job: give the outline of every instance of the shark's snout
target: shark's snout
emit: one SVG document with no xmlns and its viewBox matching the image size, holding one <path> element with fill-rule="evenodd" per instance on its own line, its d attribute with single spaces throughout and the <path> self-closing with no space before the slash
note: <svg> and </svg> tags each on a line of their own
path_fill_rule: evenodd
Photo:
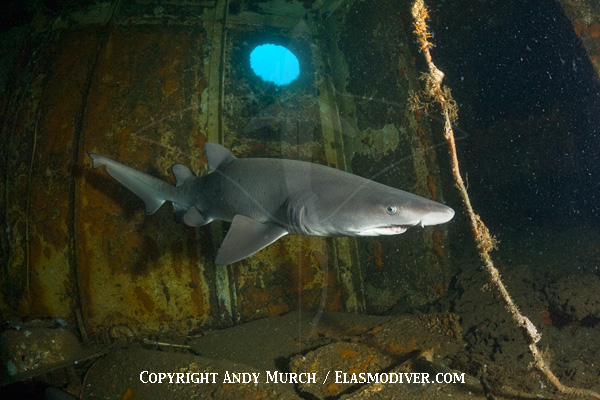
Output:
<svg viewBox="0 0 600 400">
<path fill-rule="evenodd" d="M 436 209 L 428 212 L 422 216 L 419 224 L 423 227 L 426 226 L 436 225 L 445 223 L 451 220 L 455 214 L 455 212 L 452 208 L 439 204 L 441 205 L 437 205 Z"/>
</svg>

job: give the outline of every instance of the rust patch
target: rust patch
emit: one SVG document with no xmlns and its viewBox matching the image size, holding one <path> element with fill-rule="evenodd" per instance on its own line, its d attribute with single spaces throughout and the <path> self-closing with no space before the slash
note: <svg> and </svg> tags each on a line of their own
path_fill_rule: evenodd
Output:
<svg viewBox="0 0 600 400">
<path fill-rule="evenodd" d="M 327 390 L 328 394 L 336 394 L 341 391 L 340 390 L 338 385 L 334 383 L 330 383 L 329 385 L 328 383 Z"/>
<path fill-rule="evenodd" d="M 327 264 L 329 260 L 329 255 L 319 251 L 313 251 L 313 254 L 319 265 L 319 266 L 323 267 L 323 266 L 327 265 Z"/>
<path fill-rule="evenodd" d="M 147 312 L 153 312 L 155 308 L 155 303 L 152 299 L 141 287 L 137 286 L 134 290 L 136 297 Z"/>
<path fill-rule="evenodd" d="M 573 28 L 576 35 L 576 36 L 581 37 L 581 36 L 585 29 L 586 31 L 586 26 L 582 23 L 578 21 L 575 21 L 573 24 Z"/>
<path fill-rule="evenodd" d="M 254 319 L 258 317 L 272 315 L 279 315 L 294 309 L 316 309 L 320 306 L 322 296 L 327 296 L 326 309 L 340 310 L 342 308 L 340 286 L 337 280 L 337 275 L 328 264 L 330 258 L 326 251 L 326 242 L 320 238 L 300 237 L 286 237 L 248 259 L 233 265 L 233 280 L 236 286 L 237 298 L 236 305 L 243 320 Z"/>
<path fill-rule="evenodd" d="M 340 351 L 340 357 L 343 359 L 356 359 L 358 358 L 358 354 L 355 350 L 345 347 L 347 348 L 341 348 Z"/>
<path fill-rule="evenodd" d="M 282 315 L 287 313 L 291 311 L 292 309 L 290 305 L 288 304 L 269 304 L 268 307 L 268 313 L 270 316 L 277 315 Z"/>
<path fill-rule="evenodd" d="M 378 241 L 373 242 L 373 260 L 375 264 L 378 268 L 382 268 L 383 264 L 383 248 L 382 244 Z"/>
<path fill-rule="evenodd" d="M 431 199 L 435 201 L 436 199 L 437 201 L 437 189 L 433 175 L 430 172 L 427 176 L 427 185 L 431 194 Z"/>
<path fill-rule="evenodd" d="M 443 241 L 440 229 L 438 227 L 434 227 L 433 233 L 432 234 L 433 250 L 438 257 L 443 258 L 445 257 L 445 253 L 443 247 Z"/>
<path fill-rule="evenodd" d="M 445 294 L 447 291 L 449 287 L 449 285 L 448 283 L 436 282 L 434 286 L 434 289 L 437 294 L 441 296 Z"/>
<path fill-rule="evenodd" d="M 135 400 L 135 396 L 133 391 L 131 387 L 127 387 L 124 392 L 122 396 L 121 395 L 121 400 Z"/>
<path fill-rule="evenodd" d="M 413 351 L 417 350 L 417 340 L 413 337 L 406 343 L 401 344 L 394 342 L 389 342 L 386 347 L 386 353 L 396 356 L 403 356 Z"/>
<path fill-rule="evenodd" d="M 590 25 L 589 31 L 590 37 L 595 39 L 600 38 L 600 22 L 593 21 Z"/>
</svg>

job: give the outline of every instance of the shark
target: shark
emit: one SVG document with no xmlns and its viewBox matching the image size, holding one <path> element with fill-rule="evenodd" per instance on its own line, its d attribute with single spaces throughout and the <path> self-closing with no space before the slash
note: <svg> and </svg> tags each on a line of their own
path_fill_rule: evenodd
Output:
<svg viewBox="0 0 600 400">
<path fill-rule="evenodd" d="M 183 164 L 172 164 L 171 171 L 176 181 L 174 185 L 99 154 L 89 153 L 94 168 L 105 166 L 108 174 L 144 201 L 147 216 L 153 214 L 166 202 L 172 202 L 175 220 L 193 227 L 203 226 L 215 220 L 229 221 L 231 225 L 216 255 L 215 265 L 227 265 L 245 259 L 288 234 L 329 237 L 338 236 L 365 236 L 398 235 L 415 226 L 422 227 L 446 223 L 452 219 L 455 213 L 453 209 L 441 203 L 334 168 L 306 161 L 272 158 L 238 158 L 220 144 L 208 142 L 204 147 L 209 173 L 199 177 Z"/>
</svg>

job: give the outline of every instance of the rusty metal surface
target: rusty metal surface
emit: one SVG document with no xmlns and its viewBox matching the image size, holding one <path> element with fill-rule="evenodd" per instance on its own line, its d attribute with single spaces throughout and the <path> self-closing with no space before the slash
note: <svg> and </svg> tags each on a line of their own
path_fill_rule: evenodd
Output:
<svg viewBox="0 0 600 400">
<path fill-rule="evenodd" d="M 435 200 L 443 202 L 443 193 L 436 151 L 443 139 L 432 134 L 430 127 L 423 116 L 410 113 L 404 104 L 409 93 L 420 88 L 419 75 L 414 48 L 407 44 L 413 41 L 410 30 L 401 28 L 412 26 L 408 15 L 390 2 L 379 3 L 376 11 L 367 2 L 356 2 L 341 24 L 332 28 L 338 31 L 338 40 L 330 40 L 327 47 L 331 65 L 337 66 L 333 73 L 336 101 L 343 117 L 345 154 L 353 173 Z M 398 309 L 422 306 L 438 298 L 447 290 L 450 281 L 451 267 L 448 259 L 446 230 L 444 226 L 422 229 L 415 227 L 400 236 L 365 238 L 358 241 L 358 252 L 367 311 L 379 313 L 394 307 Z M 346 76 L 355 77 L 346 81 Z M 399 29 L 389 29 L 392 25 Z"/>
<path fill-rule="evenodd" d="M 86 152 L 105 154 L 170 181 L 168 169 L 173 162 L 181 162 L 197 170 L 200 164 L 204 135 L 198 131 L 197 116 L 199 112 L 197 100 L 204 89 L 201 78 L 202 30 L 186 28 L 119 27 L 110 31 L 100 52 L 86 101 L 86 109 L 83 121 L 80 158 L 85 170 L 77 184 L 76 208 L 77 266 L 81 282 L 81 295 L 85 320 L 90 327 L 119 324 L 142 326 L 146 329 L 186 331 L 206 322 L 210 314 L 210 291 L 205 267 L 212 254 L 201 250 L 208 239 L 203 231 L 179 226 L 173 221 L 172 212 L 167 206 L 151 218 L 146 218 L 141 202 L 133 195 L 97 171 L 92 171 Z"/>
<path fill-rule="evenodd" d="M 375 36 L 346 48 L 337 46 L 335 38 L 357 28 L 344 22 L 343 12 L 355 13 L 351 3 L 337 11 L 325 31 L 316 21 L 302 21 L 298 29 L 290 29 L 289 21 L 270 16 L 268 32 L 297 50 L 305 76 L 287 90 L 266 89 L 246 66 L 250 46 L 263 38 L 259 28 L 246 22 L 252 12 L 246 9 L 228 19 L 226 4 L 218 0 L 195 19 L 189 15 L 179 20 L 165 8 L 153 17 L 139 7 L 125 7 L 114 24 L 69 27 L 47 32 L 47 39 L 26 44 L 21 51 L 14 85 L 2 102 L 6 109 L 2 137 L 6 158 L 3 203 L 6 207 L 3 245 L 8 253 L 2 283 L 2 309 L 6 312 L 54 315 L 75 324 L 80 313 L 83 326 L 90 334 L 108 332 L 116 337 L 155 331 L 185 334 L 207 326 L 222 326 L 301 309 L 360 312 L 381 311 L 406 298 L 416 306 L 442 294 L 446 288 L 447 260 L 444 231 L 431 229 L 390 241 L 376 239 L 285 237 L 254 256 L 228 267 L 215 267 L 212 260 L 228 226 L 218 223 L 197 229 L 176 224 L 169 206 L 147 218 L 140 200 L 100 170 L 93 170 L 87 152 L 97 152 L 173 183 L 168 168 L 177 161 L 202 174 L 206 173 L 202 147 L 206 141 L 221 141 L 239 157 L 273 157 L 294 158 L 330 165 L 432 198 L 442 197 L 435 157 L 427 149 L 428 129 L 410 116 L 377 106 L 370 97 L 373 82 L 346 86 L 346 81 L 363 70 L 347 68 L 346 61 L 368 56 L 363 52 L 380 39 Z M 384 80 L 378 83 L 389 95 L 402 96 L 417 80 L 409 54 L 399 53 L 401 69 L 389 71 L 394 77 L 395 86 Z M 378 172 L 399 159 L 409 160 L 382 175 Z"/>
<path fill-rule="evenodd" d="M 317 97 L 316 70 L 310 44 L 314 37 L 304 33 L 275 27 L 261 28 L 242 25 L 239 21 L 228 30 L 228 38 L 225 49 L 225 76 L 223 124 L 224 128 L 223 136 L 225 144 L 241 157 L 267 157 L 300 159 L 324 164 L 337 165 L 337 161 L 327 156 L 324 149 L 327 133 L 321 118 L 321 103 Z M 235 264 L 228 269 L 231 288 L 235 295 L 233 314 L 236 320 L 245 321 L 298 309 L 348 310 L 347 299 L 354 295 L 355 288 L 346 286 L 337 261 L 337 251 L 342 250 L 324 238 L 296 237 L 286 237 L 252 257 Z M 247 59 L 254 46 L 263 43 L 266 37 L 293 50 L 299 60 L 303 73 L 297 81 L 278 89 L 264 82 L 247 68 Z M 357 307 L 350 306 L 350 311 L 357 311 Z"/>
<path fill-rule="evenodd" d="M 94 29 L 83 35 L 79 32 L 64 33 L 61 40 L 52 35 L 43 47 L 38 48 L 40 65 L 29 70 L 29 87 L 15 91 L 16 101 L 6 115 L 7 121 L 11 120 L 12 125 L 6 125 L 3 134 L 7 135 L 6 154 L 6 219 L 10 257 L 6 264 L 8 276 L 3 283 L 5 302 L 12 308 L 24 313 L 50 315 L 66 318 L 72 316 L 73 309 L 77 304 L 77 286 L 70 269 L 73 254 L 72 241 L 73 210 L 71 201 L 73 192 L 73 158 L 75 134 L 82 105 L 82 99 L 87 89 L 87 82 L 98 41 Z M 69 42 L 69 46 L 61 47 L 61 41 Z"/>
</svg>

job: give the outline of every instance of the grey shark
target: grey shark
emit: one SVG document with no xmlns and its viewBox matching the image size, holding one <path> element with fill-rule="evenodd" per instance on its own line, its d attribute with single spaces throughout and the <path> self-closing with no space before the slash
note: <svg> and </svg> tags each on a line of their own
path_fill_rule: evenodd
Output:
<svg viewBox="0 0 600 400">
<path fill-rule="evenodd" d="M 214 220 L 232 221 L 231 226 L 216 256 L 216 265 L 227 265 L 248 257 L 287 234 L 317 236 L 372 236 L 401 234 L 414 225 L 427 226 L 445 223 L 453 218 L 454 211 L 443 204 L 330 167 L 303 161 L 267 158 L 237 158 L 227 149 L 217 143 L 206 143 L 204 148 L 210 173 L 198 178 L 186 165 L 174 164 L 171 169 L 177 183 L 173 185 L 103 156 L 90 153 L 94 168 L 105 166 L 107 173 L 143 200 L 148 215 L 154 214 L 166 200 L 172 203 L 176 220 L 190 226 L 202 226 Z"/>
</svg>

